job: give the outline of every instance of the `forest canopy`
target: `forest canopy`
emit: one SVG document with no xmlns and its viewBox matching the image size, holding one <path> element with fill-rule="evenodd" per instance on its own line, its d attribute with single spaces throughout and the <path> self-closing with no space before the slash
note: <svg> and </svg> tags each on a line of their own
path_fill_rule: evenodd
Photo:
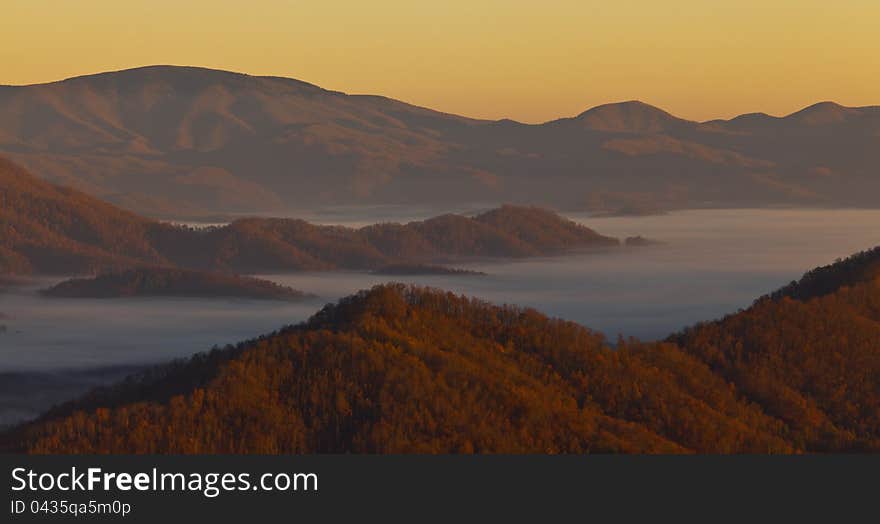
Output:
<svg viewBox="0 0 880 524">
<path fill-rule="evenodd" d="M 783 293 L 761 298 L 753 307 L 715 322 L 697 325 L 656 344 L 620 339 L 614 348 L 602 335 L 577 324 L 547 317 L 531 309 L 496 305 L 442 291 L 398 284 L 381 285 L 327 306 L 308 321 L 262 337 L 161 367 L 57 408 L 2 437 L 9 450 L 42 453 L 781 453 L 880 451 L 880 281 L 875 277 L 854 281 L 846 276 L 870 261 L 863 253 L 822 271 L 824 275 L 840 274 L 842 284 L 830 293 L 800 300 Z M 816 274 L 807 274 L 801 284 L 813 282 Z"/>
</svg>

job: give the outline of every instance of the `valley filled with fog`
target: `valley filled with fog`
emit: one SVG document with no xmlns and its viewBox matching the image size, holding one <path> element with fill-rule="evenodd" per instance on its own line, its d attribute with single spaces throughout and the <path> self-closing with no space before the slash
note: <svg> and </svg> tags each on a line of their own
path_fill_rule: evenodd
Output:
<svg viewBox="0 0 880 524">
<path fill-rule="evenodd" d="M 325 304 L 369 286 L 390 281 L 413 282 L 495 301 L 533 307 L 550 315 L 575 321 L 606 334 L 612 341 L 620 334 L 647 340 L 661 338 L 694 322 L 713 319 L 749 305 L 754 299 L 785 284 L 811 268 L 880 244 L 880 210 L 731 209 L 683 211 L 654 216 L 596 218 L 575 214 L 565 215 L 603 234 L 621 238 L 640 235 L 663 244 L 513 261 L 477 261 L 455 266 L 485 272 L 486 276 L 464 275 L 381 276 L 363 272 L 337 271 L 258 276 L 319 296 L 300 302 L 229 299 L 139 298 L 105 299 L 54 299 L 41 297 L 38 291 L 62 279 L 41 279 L 0 292 L 0 425 L 35 416 L 53 404 L 73 396 L 94 385 L 118 379 L 140 366 L 163 362 L 263 334 L 307 318 Z M 302 215 L 312 222 L 355 226 L 384 221 L 403 222 L 435 215 L 437 210 L 375 207 Z"/>
</svg>

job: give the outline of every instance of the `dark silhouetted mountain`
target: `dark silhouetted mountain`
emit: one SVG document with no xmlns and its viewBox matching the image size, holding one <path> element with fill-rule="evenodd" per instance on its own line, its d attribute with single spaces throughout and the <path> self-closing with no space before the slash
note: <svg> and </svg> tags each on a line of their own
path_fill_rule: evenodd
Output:
<svg viewBox="0 0 880 524">
<path fill-rule="evenodd" d="M 571 250 L 617 246 L 619 242 L 550 212 L 536 208 L 507 206 L 473 217 L 447 215 L 409 224 L 379 224 L 358 229 L 316 225 L 296 219 L 249 218 L 238 220 L 226 226 L 198 229 L 177 226 L 142 218 L 80 193 L 38 180 L 14 164 L 0 160 L 0 265 L 0 273 L 46 273 L 69 274 L 158 266 L 241 272 L 337 269 L 373 269 L 395 263 L 424 263 L 476 257 L 523 257 L 564 253 Z"/>
<path fill-rule="evenodd" d="M 109 298 L 163 296 L 192 297 L 218 297 L 281 300 L 300 300 L 311 297 L 311 295 L 266 280 L 222 273 L 164 268 L 141 268 L 120 272 L 103 274 L 93 278 L 66 280 L 44 291 L 44 295 L 52 297 L 75 298 Z"/>
<path fill-rule="evenodd" d="M 48 180 L 72 186 L 128 208 L 157 215 L 193 216 L 200 213 L 257 212 L 334 203 L 410 203 L 515 202 L 613 212 L 636 203 L 638 209 L 674 207 L 789 204 L 873 206 L 880 184 L 875 166 L 880 165 L 880 107 L 846 108 L 826 101 L 782 118 L 756 114 L 702 123 L 683 120 L 642 102 L 607 103 L 574 117 L 531 126 L 504 119 L 496 122 L 459 117 L 376 96 L 349 95 L 286 78 L 252 76 L 192 67 L 155 66 L 79 77 L 42 85 L 0 87 L 0 153 L 5 153 Z"/>
<path fill-rule="evenodd" d="M 800 300 L 806 300 L 830 294 L 845 286 L 852 286 L 873 281 L 880 277 L 880 246 L 857 254 L 829 265 L 814 269 L 805 274 L 800 280 L 793 282 L 770 295 L 770 298 L 778 299 L 782 297 L 788 297 Z"/>
</svg>

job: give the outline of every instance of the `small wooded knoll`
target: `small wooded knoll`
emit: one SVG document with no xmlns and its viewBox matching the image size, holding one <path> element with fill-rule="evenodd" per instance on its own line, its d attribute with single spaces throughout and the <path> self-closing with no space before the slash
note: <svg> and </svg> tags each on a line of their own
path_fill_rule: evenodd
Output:
<svg viewBox="0 0 880 524">
<path fill-rule="evenodd" d="M 139 268 L 125 271 L 106 273 L 92 278 L 70 279 L 55 285 L 43 291 L 44 296 L 63 298 L 110 298 L 164 296 L 193 297 L 218 297 L 281 300 L 303 300 L 311 295 L 262 279 L 222 273 L 186 270 L 170 268 Z"/>
</svg>

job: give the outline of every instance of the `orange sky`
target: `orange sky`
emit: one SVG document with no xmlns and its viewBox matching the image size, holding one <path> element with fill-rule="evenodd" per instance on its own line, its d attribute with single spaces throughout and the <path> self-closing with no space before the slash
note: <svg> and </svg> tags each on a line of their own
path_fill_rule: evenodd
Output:
<svg viewBox="0 0 880 524">
<path fill-rule="evenodd" d="M 703 120 L 754 111 L 785 114 L 820 100 L 833 100 L 846 105 L 880 105 L 880 3 L 876 0 L 824 1 L 761 0 L 622 0 L 595 2 L 587 0 L 446 0 L 439 2 L 392 0 L 355 1 L 227 0 L 4 0 L 0 10 L 0 84 L 20 84 L 50 81 L 75 75 L 158 63 L 205 66 L 257 74 L 289 76 L 346 92 L 379 94 L 467 116 L 537 122 L 576 114 L 596 104 L 637 98 L 687 118 Z"/>
</svg>

